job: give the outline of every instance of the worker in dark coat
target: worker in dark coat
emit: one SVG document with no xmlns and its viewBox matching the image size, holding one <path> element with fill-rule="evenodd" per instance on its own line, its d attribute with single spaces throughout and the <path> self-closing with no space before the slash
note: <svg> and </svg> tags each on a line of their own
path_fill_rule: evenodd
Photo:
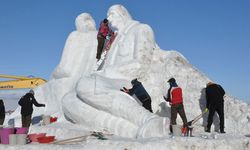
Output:
<svg viewBox="0 0 250 150">
<path fill-rule="evenodd" d="M 142 104 L 143 107 L 151 112 L 154 112 L 152 111 L 151 102 L 151 98 L 143 86 L 142 83 L 137 80 L 137 78 L 131 81 L 131 83 L 133 87 L 130 89 L 126 89 L 128 88 L 122 87 L 124 88 L 120 90 L 124 92 L 125 92 L 132 96 L 134 95 L 139 99 Z"/>
<path fill-rule="evenodd" d="M 0 99 L 0 125 L 3 125 L 5 118 L 5 108 L 4 103 L 2 99 Z"/>
<path fill-rule="evenodd" d="M 207 84 L 206 91 L 206 98 L 207 102 L 206 106 L 209 110 L 208 121 L 206 132 L 210 132 L 211 126 L 213 122 L 213 117 L 215 112 L 217 112 L 219 116 L 220 122 L 220 131 L 221 133 L 225 133 L 224 128 L 224 98 L 225 92 L 223 88 L 218 84 L 217 84 L 210 82 Z"/>
<path fill-rule="evenodd" d="M 30 126 L 33 110 L 33 104 L 37 107 L 45 107 L 45 104 L 39 104 L 36 100 L 34 96 L 34 92 L 35 91 L 31 90 L 23 96 L 19 101 L 18 103 L 21 107 L 22 123 L 22 127 L 28 127 Z"/>
</svg>

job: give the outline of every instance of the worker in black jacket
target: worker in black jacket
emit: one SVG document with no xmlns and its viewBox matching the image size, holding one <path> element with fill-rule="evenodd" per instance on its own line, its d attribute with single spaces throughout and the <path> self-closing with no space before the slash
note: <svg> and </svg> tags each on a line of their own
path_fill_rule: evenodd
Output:
<svg viewBox="0 0 250 150">
<path fill-rule="evenodd" d="M 0 99 L 0 125 L 3 125 L 5 117 L 5 108 L 4 103 L 2 99 Z"/>
<path fill-rule="evenodd" d="M 37 107 L 45 107 L 45 104 L 39 104 L 36 100 L 34 96 L 34 92 L 31 88 L 31 90 L 23 96 L 22 97 L 19 101 L 18 103 L 21 107 L 22 123 L 22 127 L 28 127 L 30 126 L 33 110 L 33 104 Z"/>
<path fill-rule="evenodd" d="M 206 132 L 210 132 L 211 126 L 213 122 L 213 117 L 215 112 L 217 112 L 219 116 L 220 122 L 220 131 L 221 133 L 225 133 L 224 128 L 224 98 L 225 92 L 223 88 L 218 84 L 217 84 L 210 82 L 207 84 L 206 91 L 206 98 L 207 102 L 206 106 L 209 110 L 208 121 Z"/>
<path fill-rule="evenodd" d="M 132 95 L 136 94 L 134 95 L 139 99 L 142 104 L 143 107 L 151 112 L 154 112 L 152 111 L 151 102 L 151 98 L 143 86 L 142 83 L 137 80 L 137 78 L 131 81 L 131 83 L 133 87 L 130 89 L 126 89 L 128 88 L 122 87 L 124 88 L 120 90 L 124 92 L 125 92 L 132 96 Z"/>
</svg>

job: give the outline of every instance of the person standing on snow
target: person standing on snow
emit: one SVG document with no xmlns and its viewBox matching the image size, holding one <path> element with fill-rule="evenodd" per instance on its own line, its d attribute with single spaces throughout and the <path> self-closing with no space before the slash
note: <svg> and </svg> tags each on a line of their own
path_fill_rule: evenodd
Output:
<svg viewBox="0 0 250 150">
<path fill-rule="evenodd" d="M 220 133 L 225 133 L 224 128 L 224 98 L 225 92 L 223 88 L 218 84 L 217 84 L 210 82 L 208 84 L 207 82 L 206 93 L 206 98 L 207 102 L 206 106 L 209 110 L 208 121 L 206 132 L 210 132 L 211 126 L 213 122 L 213 118 L 215 111 L 218 113 L 220 121 Z"/>
<path fill-rule="evenodd" d="M 0 125 L 3 125 L 5 118 L 5 108 L 4 103 L 2 99 L 0 99 Z"/>
<path fill-rule="evenodd" d="M 176 125 L 177 114 L 178 112 L 183 122 L 183 126 L 186 127 L 187 127 L 187 119 L 185 113 L 183 102 L 182 91 L 181 87 L 178 86 L 175 79 L 174 78 L 170 78 L 168 81 L 170 85 L 169 89 L 168 90 L 167 97 L 164 96 L 164 99 L 168 102 L 170 103 L 171 107 L 171 115 L 170 130 L 171 134 L 173 132 L 172 125 Z"/>
<path fill-rule="evenodd" d="M 132 95 L 136 94 L 134 95 L 139 99 L 142 104 L 143 107 L 153 113 L 151 105 L 151 98 L 143 86 L 142 83 L 137 80 L 137 78 L 131 81 L 131 83 L 133 87 L 130 89 L 126 89 L 128 88 L 122 87 L 124 88 L 120 90 L 124 92 L 125 92 L 132 96 Z"/>
<path fill-rule="evenodd" d="M 107 37 L 108 36 L 111 34 L 113 34 L 113 32 L 109 27 L 109 23 L 108 19 L 104 19 L 100 24 L 100 25 L 97 36 L 98 43 L 97 50 L 96 58 L 98 62 L 100 60 L 103 49 L 104 48 L 105 40 Z"/>
<path fill-rule="evenodd" d="M 31 90 L 23 96 L 22 97 L 19 101 L 18 103 L 21 107 L 22 125 L 22 127 L 28 127 L 30 126 L 33 110 L 33 104 L 37 107 L 45 107 L 45 104 L 39 104 L 36 100 L 34 96 L 34 92 L 31 88 Z"/>
</svg>

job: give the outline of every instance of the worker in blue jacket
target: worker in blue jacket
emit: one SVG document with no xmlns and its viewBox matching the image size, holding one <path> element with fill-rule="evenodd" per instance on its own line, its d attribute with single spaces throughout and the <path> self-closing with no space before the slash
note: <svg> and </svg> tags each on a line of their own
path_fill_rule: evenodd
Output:
<svg viewBox="0 0 250 150">
<path fill-rule="evenodd" d="M 133 87 L 130 89 L 126 89 L 128 88 L 122 87 L 124 88 L 120 90 L 124 92 L 125 92 L 132 96 L 134 95 L 139 99 L 142 104 L 143 107 L 151 112 L 154 112 L 152 111 L 151 102 L 151 98 L 143 86 L 142 83 L 137 80 L 137 78 L 131 81 L 131 83 Z"/>
</svg>

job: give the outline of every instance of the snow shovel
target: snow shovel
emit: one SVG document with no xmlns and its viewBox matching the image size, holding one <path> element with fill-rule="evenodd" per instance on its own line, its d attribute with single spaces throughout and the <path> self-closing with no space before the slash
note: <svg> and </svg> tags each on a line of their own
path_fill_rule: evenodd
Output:
<svg viewBox="0 0 250 150">
<path fill-rule="evenodd" d="M 201 117 L 209 111 L 207 107 L 203 112 L 192 120 L 187 123 L 189 127 L 190 126 L 191 126 L 195 123 L 201 118 L 203 118 Z"/>
<path fill-rule="evenodd" d="M 201 118 L 203 118 L 201 117 L 209 111 L 207 107 L 203 112 L 192 120 L 187 123 L 188 125 L 187 130 L 187 134 L 185 135 L 189 136 L 188 135 L 192 136 L 192 131 L 193 129 L 192 125 L 193 125 Z"/>
</svg>

